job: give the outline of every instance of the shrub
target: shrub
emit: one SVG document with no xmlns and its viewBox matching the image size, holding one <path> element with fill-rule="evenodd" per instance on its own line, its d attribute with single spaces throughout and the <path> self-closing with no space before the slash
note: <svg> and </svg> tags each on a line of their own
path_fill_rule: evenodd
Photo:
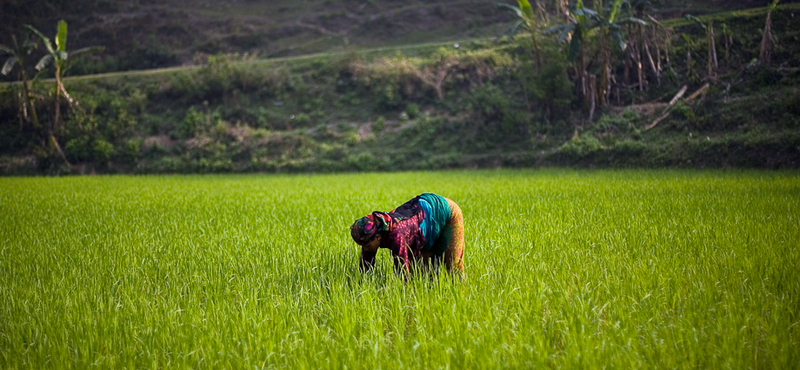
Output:
<svg viewBox="0 0 800 370">
<path fill-rule="evenodd" d="M 571 105 L 575 98 L 574 91 L 574 87 L 572 82 L 567 74 L 564 61 L 555 58 L 543 66 L 541 70 L 531 71 L 533 76 L 528 86 L 534 97 L 544 106 L 550 108 L 551 111 L 557 112 Z"/>
<path fill-rule="evenodd" d="M 418 105 L 414 103 L 410 103 L 408 104 L 407 104 L 405 112 L 406 112 L 409 118 L 414 119 L 418 117 L 420 113 L 420 109 Z"/>
<path fill-rule="evenodd" d="M 365 171 L 374 171 L 380 169 L 384 161 L 382 161 L 377 158 L 375 158 L 373 154 L 369 152 L 360 152 L 362 153 L 351 154 L 346 157 L 345 162 L 348 166 L 350 168 L 354 170 Z"/>
<path fill-rule="evenodd" d="M 90 159 L 92 156 L 92 148 L 89 144 L 89 139 L 83 136 L 76 138 L 70 140 L 65 144 L 64 149 L 65 154 L 72 160 L 81 161 Z"/>
<path fill-rule="evenodd" d="M 624 156 L 633 156 L 638 155 L 642 153 L 647 149 L 647 145 L 643 142 L 629 139 L 622 139 L 624 140 L 617 141 L 613 147 L 613 151 Z"/>
<path fill-rule="evenodd" d="M 130 162 L 134 162 L 140 157 L 142 149 L 142 140 L 138 139 L 131 139 L 125 143 L 123 155 L 126 160 Z"/>
<path fill-rule="evenodd" d="M 114 153 L 114 146 L 109 142 L 103 139 L 98 138 L 94 140 L 92 145 L 93 153 L 93 159 L 97 162 L 101 163 L 105 163 L 109 161 Z"/>
<path fill-rule="evenodd" d="M 591 135 L 583 134 L 565 143 L 558 149 L 558 153 L 565 154 L 577 157 L 583 157 L 600 150 L 604 148 L 599 140 L 595 137 Z"/>
<path fill-rule="evenodd" d="M 696 117 L 694 112 L 691 106 L 682 101 L 679 101 L 673 106 L 672 111 L 673 117 L 691 123 L 695 122 Z"/>
<path fill-rule="evenodd" d="M 385 118 L 382 116 L 378 116 L 373 124 L 372 128 L 374 132 L 379 133 L 383 131 L 385 127 Z"/>
<path fill-rule="evenodd" d="M 223 137 L 228 133 L 228 129 L 229 127 L 228 123 L 222 120 L 218 120 L 215 126 L 214 127 L 214 134 L 219 138 Z"/>
<path fill-rule="evenodd" d="M 515 107 L 512 100 L 507 97 L 501 89 L 494 85 L 486 85 L 481 87 L 474 89 L 472 95 L 473 101 L 472 105 L 476 111 L 482 122 L 482 126 L 488 129 L 494 134 L 524 133 L 527 130 L 528 120 L 526 113 Z"/>
<path fill-rule="evenodd" d="M 306 124 L 310 122 L 311 122 L 311 117 L 309 114 L 305 113 L 301 113 L 297 115 L 296 114 L 295 120 L 297 123 L 302 124 Z"/>
</svg>

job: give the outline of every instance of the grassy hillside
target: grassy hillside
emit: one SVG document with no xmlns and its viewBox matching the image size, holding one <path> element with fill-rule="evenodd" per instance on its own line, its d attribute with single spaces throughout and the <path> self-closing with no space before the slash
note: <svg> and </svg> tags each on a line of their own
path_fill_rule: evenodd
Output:
<svg viewBox="0 0 800 370">
<path fill-rule="evenodd" d="M 255 54 L 263 58 L 336 50 L 345 47 L 366 48 L 458 40 L 467 38 L 495 36 L 508 25 L 512 15 L 506 10 L 496 7 L 496 0 L 412 0 L 408 1 L 362 0 L 255 1 L 251 0 L 212 1 L 204 0 L 170 1 L 150 1 L 90 0 L 74 1 L 52 0 L 36 1 L 8 0 L 0 3 L 0 44 L 10 44 L 11 36 L 19 32 L 23 24 L 32 24 L 49 35 L 54 34 L 56 22 L 65 18 L 70 26 L 70 45 L 74 48 L 96 45 L 106 46 L 106 52 L 81 62 L 71 71 L 73 75 L 137 69 L 147 69 L 197 63 L 196 55 L 234 52 Z M 661 17 L 679 17 L 685 14 L 701 14 L 767 5 L 767 0 L 697 0 L 662 0 L 653 2 Z"/>
<path fill-rule="evenodd" d="M 83 64 L 76 73 L 163 67 L 192 63 L 197 53 L 246 52 L 264 57 L 304 54 L 330 50 L 347 46 L 368 47 L 436 41 L 496 34 L 510 18 L 508 13 L 497 9 L 491 1 L 469 0 L 428 1 L 418 0 L 400 2 L 355 0 L 333 1 L 226 1 L 222 2 L 198 0 L 165 2 L 135 1 L 97 1 L 92 6 L 76 7 L 67 4 L 42 11 L 28 4 L 15 6 L 15 1 L 4 3 L 1 22 L 6 33 L 19 28 L 22 23 L 29 22 L 44 30 L 51 30 L 59 16 L 65 18 L 72 27 L 72 41 L 78 47 L 86 45 L 105 45 L 109 49 L 93 63 Z"/>
<path fill-rule="evenodd" d="M 711 16 L 719 30 L 730 29 L 730 49 L 720 37 L 718 50 L 721 67 L 714 79 L 703 76 L 706 63 L 705 30 L 690 22 L 676 21 L 671 47 L 662 58 L 665 73 L 659 78 L 648 76 L 646 89 L 624 89 L 611 94 L 612 106 L 595 111 L 592 121 L 578 98 L 574 62 L 566 61 L 565 47 L 553 38 L 544 39 L 545 66 L 535 68 L 530 43 L 485 40 L 440 44 L 366 52 L 350 49 L 336 54 L 268 60 L 232 54 L 209 56 L 196 67 L 69 79 L 66 85 L 79 104 L 69 106 L 69 117 L 58 133 L 65 155 L 74 166 L 71 170 L 40 141 L 36 130 L 26 125 L 20 131 L 16 118 L 18 84 L 1 87 L 0 168 L 5 173 L 186 172 L 406 170 L 411 169 L 514 166 L 774 167 L 796 167 L 800 163 L 799 78 L 798 22 L 793 21 L 797 6 L 781 7 L 773 16 L 778 45 L 771 66 L 760 65 L 757 60 L 765 10 Z M 693 100 L 667 105 L 684 85 L 687 97 L 709 81 L 710 88 Z M 41 89 L 49 83 L 40 81 L 42 120 L 49 119 L 48 99 Z M 652 128 L 648 128 L 667 108 L 671 113 Z M 589 72 L 597 76 L 601 65 L 589 62 Z M 687 64 L 687 51 L 691 53 L 693 63 Z"/>
</svg>

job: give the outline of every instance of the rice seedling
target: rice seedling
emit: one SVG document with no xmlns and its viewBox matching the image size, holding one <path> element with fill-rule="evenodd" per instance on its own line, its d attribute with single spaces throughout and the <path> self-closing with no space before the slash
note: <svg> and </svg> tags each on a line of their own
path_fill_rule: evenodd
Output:
<svg viewBox="0 0 800 370">
<path fill-rule="evenodd" d="M 722 171 L 639 171 L 504 170 L 374 174 L 20 178 L 0 178 L 0 368 L 470 368 L 568 367 L 573 368 L 790 368 L 800 363 L 800 274 L 796 265 L 800 262 L 800 178 L 796 172 Z M 362 276 L 357 269 L 358 250 L 347 229 L 355 219 L 373 210 L 387 210 L 426 190 L 453 198 L 463 209 L 466 225 L 466 279 L 462 281 L 443 274 L 404 282 L 393 274 L 389 254 L 381 250 L 375 272 Z"/>
</svg>

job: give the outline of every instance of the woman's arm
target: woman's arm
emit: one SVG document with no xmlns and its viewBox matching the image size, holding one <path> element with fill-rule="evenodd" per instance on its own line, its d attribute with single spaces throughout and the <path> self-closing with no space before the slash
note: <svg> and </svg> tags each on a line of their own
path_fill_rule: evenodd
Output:
<svg viewBox="0 0 800 370">
<path fill-rule="evenodd" d="M 374 268 L 377 250 L 373 251 L 365 250 L 362 248 L 360 264 L 360 268 L 361 272 L 369 272 Z"/>
</svg>

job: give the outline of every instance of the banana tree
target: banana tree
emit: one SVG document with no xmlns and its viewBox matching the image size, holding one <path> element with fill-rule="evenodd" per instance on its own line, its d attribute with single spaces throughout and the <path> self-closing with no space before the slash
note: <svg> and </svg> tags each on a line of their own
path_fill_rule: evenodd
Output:
<svg viewBox="0 0 800 370">
<path fill-rule="evenodd" d="M 597 27 L 599 18 L 597 12 L 591 9 L 585 7 L 582 0 L 578 0 L 573 11 L 571 13 L 571 22 L 564 24 L 552 27 L 544 31 L 544 35 L 557 35 L 559 42 L 570 42 L 567 51 L 569 61 L 577 61 L 577 69 L 581 96 L 584 101 L 585 106 L 588 107 L 587 97 L 588 93 L 588 82 L 584 54 L 584 42 L 590 30 Z"/>
<path fill-rule="evenodd" d="M 36 69 L 40 71 L 52 63 L 55 68 L 55 79 L 56 83 L 55 90 L 55 97 L 56 103 L 54 123 L 56 126 L 60 124 L 60 112 L 59 107 L 62 94 L 71 103 L 74 101 L 67 92 L 63 83 L 64 76 L 69 67 L 69 56 L 73 58 L 82 54 L 103 51 L 104 47 L 95 46 L 82 48 L 77 50 L 68 52 L 66 49 L 67 35 L 67 25 L 66 21 L 62 20 L 58 22 L 58 27 L 54 46 L 49 38 L 35 28 L 29 25 L 26 27 L 37 35 L 42 41 L 48 52 L 36 65 Z"/>
<path fill-rule="evenodd" d="M 699 25 L 706 33 L 706 44 L 708 53 L 707 64 L 707 77 L 712 78 L 716 77 L 716 71 L 718 68 L 718 60 L 716 50 L 716 39 L 713 26 L 713 20 L 707 24 L 698 18 L 691 15 L 686 15 L 685 18 L 693 21 Z M 691 58 L 690 52 L 687 51 L 688 58 Z"/>
<path fill-rule="evenodd" d="M 673 37 L 671 29 L 658 21 L 652 14 L 654 0 L 624 0 L 622 8 L 622 12 L 629 15 L 634 19 L 644 20 L 649 19 L 652 28 L 648 27 L 643 23 L 636 21 L 626 25 L 628 42 L 625 58 L 624 80 L 626 84 L 630 84 L 630 72 L 634 72 L 637 78 L 640 91 L 644 90 L 647 84 L 645 76 L 645 65 L 649 64 L 659 84 L 661 83 L 661 68 L 662 50 L 664 59 L 670 64 L 669 58 L 670 42 Z"/>
<path fill-rule="evenodd" d="M 19 78 L 22 83 L 23 89 L 23 95 L 20 100 L 21 106 L 20 113 L 20 130 L 22 129 L 23 121 L 28 120 L 35 127 L 39 128 L 39 122 L 31 89 L 25 69 L 25 58 L 34 50 L 39 46 L 29 40 L 31 35 L 27 30 L 23 35 L 19 43 L 16 36 L 12 35 L 12 46 L 0 45 L 0 51 L 10 55 L 0 70 L 0 74 L 4 75 L 8 75 L 15 67 L 19 67 Z"/>
<path fill-rule="evenodd" d="M 518 7 L 504 3 L 497 3 L 496 6 L 504 7 L 512 11 L 518 19 L 507 29 L 500 36 L 507 36 L 513 39 L 514 35 L 521 29 L 528 31 L 532 39 L 537 64 L 537 68 L 541 68 L 542 63 L 541 56 L 541 52 L 539 44 L 540 23 L 546 22 L 546 12 L 540 0 L 537 5 L 539 9 L 539 15 L 538 19 L 529 1 L 527 0 L 517 0 Z"/>
<path fill-rule="evenodd" d="M 26 25 L 25 27 L 39 37 L 42 41 L 48 52 L 36 65 L 36 69 L 40 71 L 46 68 L 49 64 L 53 64 L 55 68 L 54 115 L 48 131 L 51 143 L 58 153 L 64 160 L 69 165 L 55 137 L 54 132 L 61 123 L 61 101 L 62 95 L 70 103 L 75 102 L 65 89 L 63 81 L 64 76 L 69 67 L 69 57 L 75 57 L 82 54 L 102 51 L 105 47 L 88 47 L 69 52 L 66 50 L 67 36 L 67 25 L 66 21 L 62 20 L 58 24 L 57 33 L 55 37 L 55 46 L 52 41 L 41 32 L 32 26 Z"/>
<path fill-rule="evenodd" d="M 611 88 L 611 74 L 613 61 L 612 46 L 616 46 L 619 51 L 626 51 L 630 42 L 632 30 L 638 30 L 644 45 L 646 53 L 654 70 L 658 72 L 649 50 L 647 39 L 643 31 L 649 24 L 638 15 L 644 15 L 644 9 L 649 6 L 649 1 L 635 0 L 614 0 L 609 9 L 605 10 L 604 15 L 600 18 L 601 38 L 601 46 L 603 53 L 603 74 L 601 86 L 601 104 L 607 106 Z M 639 87 L 643 91 L 645 82 L 640 62 L 638 67 Z"/>
<path fill-rule="evenodd" d="M 772 31 L 772 21 L 771 14 L 777 7 L 779 0 L 774 0 L 770 6 L 768 12 L 762 39 L 760 51 L 759 56 L 759 62 L 765 65 L 769 65 L 771 61 L 771 55 L 775 47 L 775 40 Z"/>
<path fill-rule="evenodd" d="M 731 48 L 733 41 L 733 33 L 731 29 L 724 22 L 721 27 L 721 33 L 723 38 L 725 49 L 725 67 L 730 69 L 730 54 Z"/>
<path fill-rule="evenodd" d="M 590 80 L 587 74 L 585 58 L 585 46 L 592 30 L 599 29 L 600 37 L 600 51 L 603 67 L 600 88 L 600 101 L 603 105 L 607 104 L 607 98 L 610 88 L 612 57 L 611 44 L 616 45 L 621 50 L 625 50 L 627 44 L 622 31 L 624 24 L 636 23 L 646 25 L 645 21 L 631 16 L 621 17 L 621 10 L 624 0 L 614 0 L 609 9 L 604 9 L 602 1 L 595 1 L 595 7 L 604 13 L 585 7 L 582 0 L 578 0 L 574 9 L 570 14 L 574 22 L 553 27 L 544 32 L 549 35 L 557 35 L 559 41 L 569 42 L 568 55 L 569 60 L 577 61 L 580 86 L 585 105 L 588 109 L 594 102 L 596 92 L 590 89 Z"/>
</svg>

